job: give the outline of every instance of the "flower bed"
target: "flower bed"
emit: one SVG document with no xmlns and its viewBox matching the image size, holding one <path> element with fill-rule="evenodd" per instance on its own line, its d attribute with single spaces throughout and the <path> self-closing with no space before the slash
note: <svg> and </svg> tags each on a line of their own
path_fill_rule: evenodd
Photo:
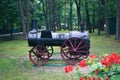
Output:
<svg viewBox="0 0 120 80">
<path fill-rule="evenodd" d="M 75 65 L 76 66 L 69 65 L 64 68 L 64 71 L 67 73 L 74 74 L 77 78 L 79 80 L 110 80 L 110 78 L 114 75 L 120 75 L 120 55 L 114 52 L 115 53 L 112 53 L 108 55 L 102 56 L 104 57 L 98 58 L 95 54 L 91 54 L 87 59 L 82 60 Z"/>
</svg>

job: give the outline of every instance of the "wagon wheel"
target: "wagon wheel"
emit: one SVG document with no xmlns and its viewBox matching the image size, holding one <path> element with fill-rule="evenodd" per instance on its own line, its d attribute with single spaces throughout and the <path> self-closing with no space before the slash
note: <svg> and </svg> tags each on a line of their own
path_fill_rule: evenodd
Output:
<svg viewBox="0 0 120 80">
<path fill-rule="evenodd" d="M 46 46 L 47 51 L 48 49 L 49 54 L 49 58 L 52 56 L 54 51 L 52 46 Z"/>
<path fill-rule="evenodd" d="M 82 39 L 78 38 L 69 38 L 71 39 L 66 39 L 68 40 L 64 41 L 61 47 L 61 55 L 64 61 L 68 63 L 69 64 L 74 64 L 80 60 L 88 57 L 89 51 L 88 47 L 84 42 Z"/>
<path fill-rule="evenodd" d="M 31 62 L 35 65 L 39 66 L 43 65 L 48 61 L 49 57 L 49 53 L 47 49 L 45 47 L 41 46 L 35 46 L 37 47 L 33 47 L 29 52 L 29 57 Z"/>
</svg>

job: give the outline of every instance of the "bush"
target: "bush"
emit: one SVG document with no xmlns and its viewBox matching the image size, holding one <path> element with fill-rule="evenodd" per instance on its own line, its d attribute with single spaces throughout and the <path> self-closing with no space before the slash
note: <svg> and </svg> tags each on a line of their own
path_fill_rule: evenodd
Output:
<svg viewBox="0 0 120 80">
<path fill-rule="evenodd" d="M 120 75 L 120 66 L 119 68 L 120 64 L 120 55 L 114 52 L 115 53 L 112 53 L 108 55 L 103 56 L 102 58 L 98 58 L 95 54 L 91 54 L 87 59 L 82 60 L 76 64 L 76 66 L 74 67 L 71 65 L 66 66 L 64 69 L 65 72 L 68 73 L 75 74 L 78 80 L 112 80 L 110 79 L 114 80 L 112 79 L 117 80 L 112 77 L 118 75 Z"/>
</svg>

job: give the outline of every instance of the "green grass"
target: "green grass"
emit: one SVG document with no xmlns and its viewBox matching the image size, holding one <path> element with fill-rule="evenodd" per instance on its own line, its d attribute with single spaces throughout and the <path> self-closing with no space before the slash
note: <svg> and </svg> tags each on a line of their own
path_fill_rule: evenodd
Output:
<svg viewBox="0 0 120 80">
<path fill-rule="evenodd" d="M 96 33 L 91 33 L 90 36 L 91 46 L 90 44 L 91 48 L 90 46 L 90 51 L 91 53 L 95 53 L 101 55 L 105 54 L 109 54 L 113 52 L 116 52 L 120 54 L 120 48 L 119 50 L 120 46 L 120 42 L 116 41 L 115 39 L 115 35 L 111 35 L 110 38 L 106 38 L 105 35 L 105 34 L 103 31 L 99 37 Z"/>
<path fill-rule="evenodd" d="M 0 80 L 70 80 L 70 76 L 69 78 L 63 71 L 59 72 L 46 72 L 42 70 L 40 70 L 36 67 L 33 67 L 33 66 L 29 60 L 24 60 L 23 61 L 24 57 L 28 57 L 28 52 L 30 49 L 30 47 L 28 45 L 27 40 L 22 39 L 22 37 L 20 36 L 16 36 L 14 40 L 10 40 L 9 37 L 6 37 L 0 38 Z M 92 53 L 96 53 L 97 55 L 101 55 L 108 54 L 114 52 L 116 52 L 120 54 L 120 42 L 116 41 L 115 42 L 115 37 L 113 34 L 110 38 L 106 38 L 105 35 L 105 33 L 104 32 L 100 35 L 102 36 L 97 36 L 97 33 L 91 33 L 90 36 L 91 45 L 90 46 L 90 52 Z M 56 47 L 54 47 L 55 52 L 57 55 L 60 51 L 60 48 Z M 55 63 L 59 63 L 60 62 L 55 61 Z M 54 61 L 51 61 L 51 63 L 54 63 Z M 115 77 L 114 75 L 112 80 L 114 80 L 114 76 Z M 61 60 L 60 63 L 63 63 Z"/>
</svg>

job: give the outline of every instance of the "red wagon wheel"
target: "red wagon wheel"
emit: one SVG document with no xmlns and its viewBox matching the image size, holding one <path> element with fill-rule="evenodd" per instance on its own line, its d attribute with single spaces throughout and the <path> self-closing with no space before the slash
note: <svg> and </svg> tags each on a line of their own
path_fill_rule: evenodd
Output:
<svg viewBox="0 0 120 80">
<path fill-rule="evenodd" d="M 31 62 L 36 65 L 39 66 L 44 65 L 47 61 L 48 63 L 49 56 L 50 56 L 48 51 L 45 47 L 41 46 L 35 46 L 37 47 L 33 47 L 29 52 L 29 57 Z"/>
<path fill-rule="evenodd" d="M 71 39 L 66 39 L 68 40 L 64 41 L 61 47 L 61 55 L 64 61 L 68 63 L 69 64 L 74 64 L 80 60 L 86 58 L 87 58 L 88 54 L 89 54 L 89 50 L 87 45 L 86 45 L 82 39 L 78 38 L 69 38 Z"/>
</svg>

